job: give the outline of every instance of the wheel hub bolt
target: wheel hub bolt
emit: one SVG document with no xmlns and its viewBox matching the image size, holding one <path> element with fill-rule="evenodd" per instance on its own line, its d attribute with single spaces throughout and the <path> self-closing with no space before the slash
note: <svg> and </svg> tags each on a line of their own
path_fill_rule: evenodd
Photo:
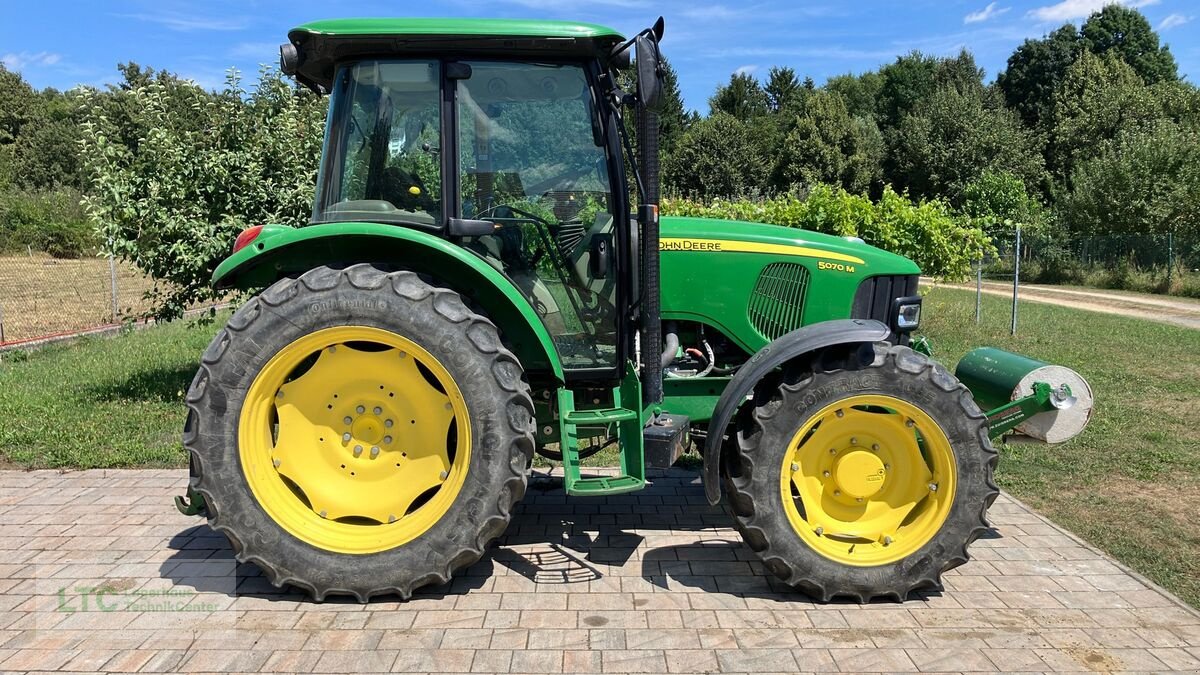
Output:
<svg viewBox="0 0 1200 675">
<path fill-rule="evenodd" d="M 836 416 L 836 417 L 840 418 L 844 417 L 844 411 L 839 409 L 835 412 Z"/>
<path fill-rule="evenodd" d="M 343 421 L 345 425 L 351 425 L 353 421 L 353 419 L 349 416 L 343 417 Z"/>
<path fill-rule="evenodd" d="M 890 536 L 886 536 L 883 538 L 883 542 L 884 546 L 889 546 L 893 541 L 892 537 Z"/>
<path fill-rule="evenodd" d="M 360 414 L 366 413 L 365 412 L 365 407 L 361 405 L 360 405 L 356 407 L 356 412 Z"/>
<path fill-rule="evenodd" d="M 377 406 L 373 408 L 373 410 L 374 414 L 379 415 L 382 413 L 382 408 L 378 406 Z"/>
<path fill-rule="evenodd" d="M 552 434 L 553 432 L 553 428 L 549 425 L 545 425 L 542 430 L 543 434 L 548 436 Z"/>
<path fill-rule="evenodd" d="M 389 514 L 388 521 L 389 523 L 393 523 L 397 520 L 395 516 L 391 514 Z"/>
<path fill-rule="evenodd" d="M 359 457 L 363 451 L 363 447 L 360 445 L 356 445 L 353 451 L 353 453 L 355 457 Z"/>
<path fill-rule="evenodd" d="M 906 419 L 906 423 L 905 421 L 906 426 L 910 428 L 915 426 L 915 422 L 911 419 Z"/>
<path fill-rule="evenodd" d="M 856 500 L 856 501 L 860 503 L 864 501 L 865 500 L 861 497 L 857 497 Z"/>
<path fill-rule="evenodd" d="M 833 494 L 834 494 L 835 497 L 841 495 L 841 491 L 835 489 Z"/>
<path fill-rule="evenodd" d="M 823 527 L 817 527 L 814 533 L 818 536 L 823 536 L 824 531 Z"/>
<path fill-rule="evenodd" d="M 273 465 L 276 469 L 277 468 L 281 466 L 281 460 L 277 458 L 273 460 Z"/>
<path fill-rule="evenodd" d="M 800 465 L 797 463 L 792 463 L 790 466 L 791 471 L 795 472 L 800 470 Z"/>
<path fill-rule="evenodd" d="M 393 425 L 393 420 L 389 419 L 385 420 L 384 425 L 387 428 L 391 428 Z"/>
<path fill-rule="evenodd" d="M 872 447 L 872 451 L 878 452 L 880 449 L 880 445 L 878 444 L 873 444 Z"/>
<path fill-rule="evenodd" d="M 858 445 L 856 437 L 851 437 L 850 442 L 850 446 L 854 446 Z"/>
<path fill-rule="evenodd" d="M 831 448 L 830 450 L 830 454 L 832 455 L 836 455 L 837 453 L 837 449 L 835 448 Z"/>
<path fill-rule="evenodd" d="M 937 483 L 930 483 L 929 486 L 929 490 L 935 492 L 937 491 L 939 487 Z"/>
<path fill-rule="evenodd" d="M 448 472 L 444 471 L 443 471 L 439 474 L 439 478 L 442 480 L 446 480 L 448 477 Z"/>
<path fill-rule="evenodd" d="M 383 440 L 384 445 L 385 444 L 390 444 L 393 440 L 391 436 L 385 436 Z"/>
<path fill-rule="evenodd" d="M 351 434 L 347 432 L 348 433 L 344 433 L 342 437 L 343 441 L 348 443 L 351 439 Z"/>
<path fill-rule="evenodd" d="M 825 470 L 823 473 L 823 475 L 826 479 L 827 478 L 831 477 L 831 473 L 829 470 Z"/>
<path fill-rule="evenodd" d="M 370 452 L 370 457 L 373 459 L 377 457 L 380 453 L 380 448 L 377 446 L 372 446 Z"/>
</svg>

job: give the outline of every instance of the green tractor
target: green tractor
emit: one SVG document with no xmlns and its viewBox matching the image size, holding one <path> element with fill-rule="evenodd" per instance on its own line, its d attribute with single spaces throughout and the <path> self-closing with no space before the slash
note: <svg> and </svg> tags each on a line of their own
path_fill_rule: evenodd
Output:
<svg viewBox="0 0 1200 675">
<path fill-rule="evenodd" d="M 177 503 L 228 537 L 239 561 L 255 561 L 274 584 L 299 586 L 319 600 L 329 594 L 410 596 L 419 586 L 446 582 L 504 532 L 524 491 L 535 453 L 562 463 L 567 495 L 593 497 L 637 491 L 647 485 L 647 467 L 670 467 L 693 440 L 702 453 L 704 490 L 714 506 L 723 500 L 744 540 L 779 578 L 817 598 L 904 598 L 967 560 L 967 546 L 986 529 L 985 512 L 996 496 L 994 437 L 1025 424 L 1068 437 L 1085 424 L 1091 396 L 1075 374 L 992 349 L 967 358 L 977 395 L 909 341 L 922 316 L 916 264 L 858 240 L 754 223 L 659 216 L 657 107 L 661 99 L 661 21 L 629 40 L 602 26 L 551 21 L 359 19 L 322 21 L 298 27 L 281 48 L 281 68 L 298 82 L 329 97 L 329 115 L 310 225 L 260 225 L 244 231 L 213 277 L 217 287 L 262 290 L 237 311 L 208 347 L 188 394 L 184 443 L 191 457 L 190 489 Z M 607 445 L 620 453 L 619 475 L 588 476 L 580 461 Z M 633 62 L 636 92 L 621 88 Z"/>
</svg>

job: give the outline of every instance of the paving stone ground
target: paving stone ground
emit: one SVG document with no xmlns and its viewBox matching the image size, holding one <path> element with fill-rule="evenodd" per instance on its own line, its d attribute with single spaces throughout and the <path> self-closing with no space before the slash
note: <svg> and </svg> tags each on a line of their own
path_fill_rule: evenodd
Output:
<svg viewBox="0 0 1200 675">
<path fill-rule="evenodd" d="M 0 472 L 0 671 L 232 672 L 637 672 L 641 673 L 754 672 L 1200 671 L 1200 614 L 1005 495 L 990 510 L 994 529 L 972 547 L 973 561 L 945 576 L 945 588 L 899 604 L 818 604 L 775 583 L 732 529 L 724 512 L 707 506 L 697 474 L 680 470 L 663 471 L 644 492 L 618 497 L 567 500 L 555 479 L 537 478 L 499 547 L 445 587 L 426 589 L 406 604 L 386 598 L 365 605 L 344 601 L 313 603 L 302 596 L 270 587 L 252 565 L 236 565 L 226 541 L 197 519 L 180 516 L 169 502 L 185 486 L 185 471 Z"/>
</svg>

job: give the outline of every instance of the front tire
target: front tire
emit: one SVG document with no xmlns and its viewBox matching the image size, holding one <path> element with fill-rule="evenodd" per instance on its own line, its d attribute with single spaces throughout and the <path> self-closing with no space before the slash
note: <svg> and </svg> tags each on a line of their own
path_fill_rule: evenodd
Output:
<svg viewBox="0 0 1200 675">
<path fill-rule="evenodd" d="M 238 310 L 210 345 L 187 395 L 189 413 L 183 440 L 194 464 L 192 487 L 205 497 L 210 525 L 228 537 L 239 561 L 255 561 L 273 584 L 299 586 L 319 600 L 330 594 L 349 594 L 364 602 L 374 595 L 396 594 L 406 599 L 419 586 L 447 582 L 455 570 L 479 560 L 486 545 L 506 529 L 513 505 L 523 497 L 533 449 L 533 404 L 518 360 L 502 345 L 496 325 L 470 310 L 456 292 L 430 284 L 410 271 L 385 272 L 368 264 L 342 269 L 318 267 L 295 279 L 282 279 Z"/>
<path fill-rule="evenodd" d="M 824 602 L 841 595 L 863 603 L 879 596 L 902 600 L 914 591 L 939 586 L 941 573 L 968 561 L 967 546 L 988 528 L 984 513 L 999 493 L 992 476 L 998 457 L 987 436 L 987 421 L 966 388 L 941 366 L 906 347 L 881 343 L 864 347 L 865 359 L 840 369 L 788 373 L 774 390 L 762 386 L 742 417 L 732 455 L 725 462 L 724 483 L 737 526 L 747 544 L 758 553 L 769 570 L 789 584 Z"/>
</svg>

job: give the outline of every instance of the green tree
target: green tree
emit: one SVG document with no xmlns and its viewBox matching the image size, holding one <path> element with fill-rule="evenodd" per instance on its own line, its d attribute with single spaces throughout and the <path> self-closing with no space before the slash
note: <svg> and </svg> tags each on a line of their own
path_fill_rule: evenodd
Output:
<svg viewBox="0 0 1200 675">
<path fill-rule="evenodd" d="M 851 115 L 857 117 L 874 116 L 877 109 L 877 103 L 883 83 L 883 76 L 873 70 L 859 75 L 847 74 L 833 77 L 828 80 L 824 88 L 829 91 L 839 94 L 845 100 L 848 111 Z"/>
<path fill-rule="evenodd" d="M 1020 223 L 1027 231 L 1038 231 L 1046 225 L 1047 217 L 1045 207 L 1030 194 L 1021 178 L 1008 171 L 986 170 L 964 187 L 962 199 L 962 212 L 993 237 L 1001 230 L 1007 230 L 1006 222 Z"/>
<path fill-rule="evenodd" d="M 1069 178 L 1075 165 L 1079 162 L 1099 155 L 1122 131 L 1145 126 L 1162 115 L 1162 107 L 1150 88 L 1146 87 L 1135 71 L 1116 54 L 1100 56 L 1085 51 L 1069 69 L 1055 94 L 1051 143 L 1048 153 L 1050 169 L 1060 181 Z"/>
<path fill-rule="evenodd" d="M 882 80 L 877 99 L 877 113 L 881 127 L 889 129 L 897 127 L 905 115 L 937 89 L 935 75 L 937 68 L 937 59 L 915 51 L 897 58 L 895 62 L 884 66 L 879 72 Z"/>
<path fill-rule="evenodd" d="M 24 126 L 29 123 L 41 106 L 37 94 L 19 73 L 8 70 L 0 63 L 0 145 L 13 143 L 21 133 Z"/>
<path fill-rule="evenodd" d="M 789 67 L 771 67 L 768 72 L 768 77 L 764 89 L 769 110 L 776 113 L 798 106 L 803 96 L 803 88 L 794 70 Z"/>
<path fill-rule="evenodd" d="M 852 118 L 844 100 L 839 94 L 827 91 L 817 91 L 809 97 L 794 129 L 787 135 L 776 166 L 777 184 L 784 186 L 809 186 L 819 183 L 838 185 L 852 193 L 862 194 L 881 182 L 883 157 L 885 149 L 882 137 L 874 121 L 868 118 Z"/>
<path fill-rule="evenodd" d="M 1079 164 L 1072 176 L 1073 188 L 1058 205 L 1059 218 L 1073 232 L 1081 234 L 1152 233 L 1200 234 L 1200 133 L 1169 121 L 1159 121 L 1147 127 L 1126 130 L 1100 155 Z"/>
<path fill-rule="evenodd" d="M 1067 24 L 1041 39 L 1028 39 L 1016 49 L 1008 59 L 1006 69 L 997 76 L 997 83 L 1004 95 L 1007 104 L 1017 110 L 1026 124 L 1032 128 L 1042 130 L 1050 124 L 1053 116 L 1053 97 L 1068 69 L 1075 60 L 1082 48 L 1076 28 L 1072 24 Z"/>
<path fill-rule="evenodd" d="M 750 73 L 733 73 L 728 84 L 719 86 L 709 102 L 712 113 L 723 112 L 744 122 L 767 113 L 768 107 L 767 95 L 758 81 Z"/>
<path fill-rule="evenodd" d="M 944 198 L 956 205 L 961 204 L 964 188 L 987 171 L 1007 171 L 1018 177 L 1028 188 L 1036 189 L 1042 184 L 1044 175 L 1043 162 L 1034 137 L 1021 123 L 1016 113 L 1001 106 L 986 103 L 981 92 L 963 93 L 951 86 L 938 90 L 917 106 L 913 113 L 906 116 L 896 134 L 893 148 L 895 167 L 894 179 L 898 185 L 923 198 Z"/>
<path fill-rule="evenodd" d="M 179 79 L 157 75 L 108 92 L 91 92 L 86 105 L 82 157 L 90 188 L 84 207 L 113 252 L 156 279 L 154 315 L 165 318 L 177 317 L 188 305 L 217 297 L 208 280 L 214 267 L 229 251 L 236 234 L 249 225 L 267 223 L 302 224 L 309 215 L 326 107 L 315 95 L 296 89 L 272 71 L 263 73 L 253 91 L 244 91 L 236 72 L 230 74 L 225 89 L 215 95 Z"/>
<path fill-rule="evenodd" d="M 60 187 L 78 188 L 80 184 L 78 164 L 81 113 L 77 96 L 65 95 L 53 89 L 46 89 L 37 95 L 38 103 L 29 123 L 25 126 L 13 146 L 13 171 L 16 184 L 27 189 L 52 189 Z"/>
<path fill-rule="evenodd" d="M 1176 62 L 1168 47 L 1160 46 L 1158 36 L 1144 16 L 1136 10 L 1113 3 L 1106 6 L 1098 12 L 1091 15 L 1081 28 L 1080 39 L 1084 48 L 1096 55 L 1116 54 L 1136 72 L 1142 80 L 1150 84 L 1178 79 Z"/>
<path fill-rule="evenodd" d="M 726 112 L 718 112 L 695 123 L 685 132 L 676 149 L 663 164 L 663 180 L 672 192 L 680 196 L 702 199 L 754 195 L 762 191 L 766 173 L 764 163 L 747 124 Z"/>
</svg>

